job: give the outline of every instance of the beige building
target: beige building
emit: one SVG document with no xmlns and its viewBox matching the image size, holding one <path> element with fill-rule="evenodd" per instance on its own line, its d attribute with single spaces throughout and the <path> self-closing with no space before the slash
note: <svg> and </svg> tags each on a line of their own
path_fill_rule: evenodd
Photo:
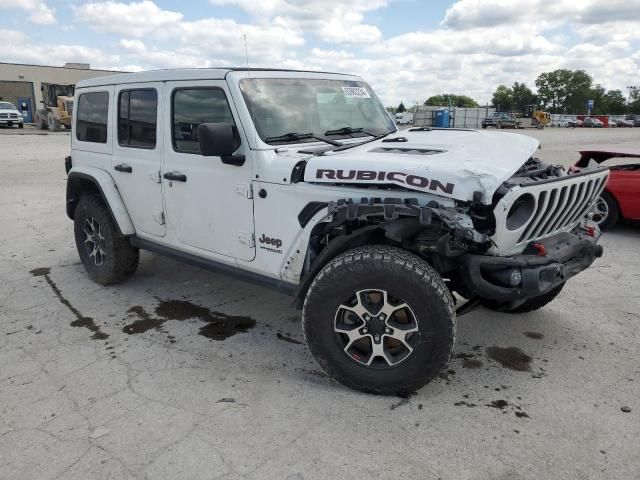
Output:
<svg viewBox="0 0 640 480">
<path fill-rule="evenodd" d="M 100 70 L 91 69 L 89 64 L 67 63 L 62 67 L 4 63 L 0 62 L 0 100 L 9 101 L 22 110 L 27 122 L 32 122 L 36 110 L 42 107 L 41 83 L 64 84 L 74 84 L 81 80 L 120 73 L 116 71 Z"/>
</svg>

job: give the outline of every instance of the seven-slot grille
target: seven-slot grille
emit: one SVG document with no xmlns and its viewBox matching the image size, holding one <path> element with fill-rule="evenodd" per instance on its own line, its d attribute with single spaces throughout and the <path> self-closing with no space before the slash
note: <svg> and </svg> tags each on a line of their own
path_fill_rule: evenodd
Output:
<svg viewBox="0 0 640 480">
<path fill-rule="evenodd" d="M 526 185 L 515 189 L 505 195 L 494 211 L 496 216 L 496 233 L 493 238 L 500 255 L 510 254 L 522 251 L 532 241 L 549 237 L 559 233 L 572 230 L 593 206 L 594 202 L 602 192 L 608 178 L 608 169 L 602 169 L 591 173 L 585 173 L 565 176 L 553 181 L 541 182 L 537 184 Z M 533 212 L 527 221 L 513 230 L 506 227 L 506 219 L 510 208 L 521 196 L 531 194 L 535 200 Z"/>
</svg>

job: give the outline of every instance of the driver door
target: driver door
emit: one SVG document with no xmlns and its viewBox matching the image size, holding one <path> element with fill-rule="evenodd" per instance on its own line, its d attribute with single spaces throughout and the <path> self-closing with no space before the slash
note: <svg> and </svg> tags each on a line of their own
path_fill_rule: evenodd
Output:
<svg viewBox="0 0 640 480">
<path fill-rule="evenodd" d="M 165 103 L 164 117 L 167 128 L 162 169 L 167 227 L 172 230 L 179 243 L 184 246 L 248 261 L 255 257 L 253 203 L 250 185 L 252 177 L 251 153 L 231 103 L 225 81 L 206 80 L 208 81 L 166 82 L 164 91 Z M 230 123 L 239 127 L 242 144 L 237 153 L 246 156 L 242 166 L 223 164 L 220 157 L 205 157 L 200 154 L 198 128 L 201 123 L 215 123 L 219 122 Z"/>
</svg>

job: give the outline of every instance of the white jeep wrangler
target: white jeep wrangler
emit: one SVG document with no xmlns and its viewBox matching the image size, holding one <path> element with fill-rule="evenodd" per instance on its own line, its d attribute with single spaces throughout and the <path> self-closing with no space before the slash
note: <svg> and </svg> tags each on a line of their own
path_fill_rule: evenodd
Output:
<svg viewBox="0 0 640 480">
<path fill-rule="evenodd" d="M 384 394 L 399 394 L 414 391 L 435 377 L 446 364 L 454 347 L 456 319 L 454 293 L 469 300 L 457 310 L 459 315 L 479 304 L 505 312 L 524 312 L 540 308 L 557 296 L 567 279 L 587 268 L 603 251 L 596 243 L 600 233 L 588 214 L 607 181 L 608 169 L 592 167 L 573 175 L 535 159 L 539 141 L 524 135 L 457 129 L 414 128 L 400 132 L 370 87 L 360 77 L 330 73 L 253 69 L 197 69 L 135 73 L 80 81 L 75 91 L 71 156 L 67 158 L 67 215 L 74 220 L 77 251 L 92 280 L 104 285 L 123 281 L 135 272 L 141 248 L 281 288 L 296 295 L 302 308 L 302 324 L 307 343 L 316 360 L 332 377 L 352 388 Z"/>
</svg>

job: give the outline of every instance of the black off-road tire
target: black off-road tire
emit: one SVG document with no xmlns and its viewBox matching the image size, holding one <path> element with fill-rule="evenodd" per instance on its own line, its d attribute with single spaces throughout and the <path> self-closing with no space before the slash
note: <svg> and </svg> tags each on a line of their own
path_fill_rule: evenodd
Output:
<svg viewBox="0 0 640 480">
<path fill-rule="evenodd" d="M 36 114 L 36 118 L 39 130 L 48 130 L 48 123 L 47 116 L 45 115 L 40 114 Z"/>
<path fill-rule="evenodd" d="M 98 284 L 107 285 L 119 283 L 125 280 L 135 273 L 139 262 L 139 250 L 131 245 L 126 237 L 122 235 L 110 213 L 100 196 L 90 195 L 81 198 L 74 214 L 74 232 L 77 249 L 81 260 L 90 277 Z M 93 243 L 86 244 L 87 235 L 85 228 L 91 230 L 90 225 L 99 225 L 99 231 L 103 237 L 100 241 L 105 255 L 99 265 L 90 255 L 89 250 L 93 250 Z"/>
<path fill-rule="evenodd" d="M 481 304 L 486 308 L 496 311 L 506 313 L 524 313 L 534 311 L 542 308 L 555 299 L 562 290 L 565 284 L 562 283 L 544 294 L 528 299 L 524 302 L 514 307 L 510 304 L 501 304 L 494 300 L 481 300 Z"/>
<path fill-rule="evenodd" d="M 340 255 L 328 263 L 319 273 L 310 286 L 303 307 L 303 330 L 308 347 L 316 360 L 329 375 L 347 387 L 371 393 L 393 395 L 406 395 L 414 392 L 432 380 L 446 365 L 452 352 L 455 340 L 456 318 L 453 299 L 441 276 L 423 259 L 400 248 L 381 245 L 357 247 Z M 359 290 L 382 289 L 407 304 L 415 315 L 419 337 L 411 354 L 397 364 L 376 369 L 357 362 L 347 354 L 336 339 L 334 323 L 339 306 Z"/>
<path fill-rule="evenodd" d="M 47 118 L 48 131 L 57 132 L 61 130 L 61 125 L 58 119 L 56 119 L 53 113 L 49 111 Z"/>
<path fill-rule="evenodd" d="M 618 203 L 614 196 L 606 190 L 600 194 L 600 199 L 604 201 L 608 210 L 608 211 L 604 219 L 599 223 L 599 227 L 603 230 L 606 230 L 614 225 L 619 221 L 620 215 L 620 211 Z"/>
</svg>

